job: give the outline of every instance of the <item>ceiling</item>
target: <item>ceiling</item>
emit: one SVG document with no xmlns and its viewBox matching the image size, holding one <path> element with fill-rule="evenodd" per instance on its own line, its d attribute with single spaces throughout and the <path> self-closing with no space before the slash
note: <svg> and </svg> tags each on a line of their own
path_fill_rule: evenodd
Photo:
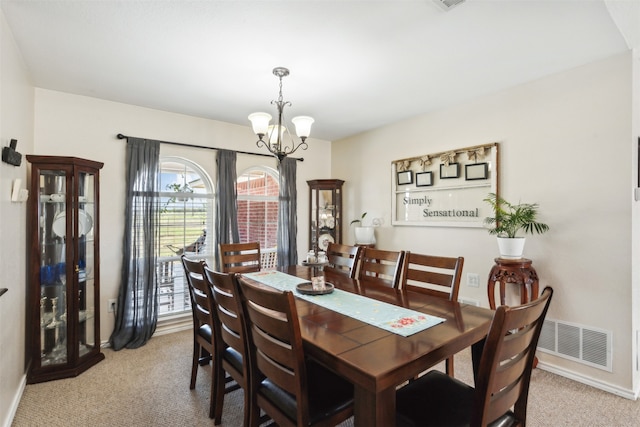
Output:
<svg viewBox="0 0 640 427">
<path fill-rule="evenodd" d="M 284 111 L 288 118 L 303 114 L 316 118 L 311 137 L 335 140 L 607 57 L 640 46 L 640 3 L 635 0 L 468 0 L 446 11 L 431 0 L 207 0 L 192 1 L 176 0 L 119 1 L 101 0 L 0 0 L 1 8 L 36 87 L 66 92 L 249 126 L 247 115 L 255 111 L 276 112 L 270 101 L 278 97 L 278 81 L 271 71 L 276 66 L 288 67 L 292 73 L 283 80 L 283 98 L 293 104 Z"/>
</svg>

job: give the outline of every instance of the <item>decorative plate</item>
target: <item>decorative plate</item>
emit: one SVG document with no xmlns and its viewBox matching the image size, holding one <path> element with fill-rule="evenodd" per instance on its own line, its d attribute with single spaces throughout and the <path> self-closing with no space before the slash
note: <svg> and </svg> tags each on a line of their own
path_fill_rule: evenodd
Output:
<svg viewBox="0 0 640 427">
<path fill-rule="evenodd" d="M 329 243 L 334 243 L 335 241 L 332 235 L 327 233 L 319 236 L 318 241 L 319 250 L 320 249 L 326 251 Z"/>
<path fill-rule="evenodd" d="M 93 225 L 93 220 L 91 216 L 83 209 L 79 209 L 78 228 L 79 235 L 82 236 L 90 232 Z M 52 225 L 52 229 L 55 234 L 60 237 L 66 237 L 66 211 L 60 211 L 55 217 Z"/>
<path fill-rule="evenodd" d="M 319 295 L 328 294 L 332 293 L 334 289 L 334 285 L 330 283 L 325 282 L 325 289 L 321 290 L 314 290 L 312 284 L 312 283 L 307 282 L 305 283 L 301 283 L 296 286 L 297 291 L 302 294 L 311 295 Z"/>
<path fill-rule="evenodd" d="M 326 227 L 330 228 L 328 229 L 333 229 L 335 226 L 335 219 L 333 216 L 329 216 L 326 220 L 325 223 Z"/>
</svg>

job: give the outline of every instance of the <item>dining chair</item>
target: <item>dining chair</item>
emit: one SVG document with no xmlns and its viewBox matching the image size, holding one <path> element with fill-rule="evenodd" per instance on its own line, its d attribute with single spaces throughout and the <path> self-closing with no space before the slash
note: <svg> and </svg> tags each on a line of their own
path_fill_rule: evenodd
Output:
<svg viewBox="0 0 640 427">
<path fill-rule="evenodd" d="M 323 267 L 323 271 L 329 271 L 344 274 L 353 279 L 356 278 L 357 268 L 357 262 L 362 248 L 359 246 L 353 246 L 334 243 L 329 243 L 326 251 L 328 263 L 327 265 Z"/>
<path fill-rule="evenodd" d="M 249 393 L 248 389 L 249 381 L 248 368 L 245 363 L 247 359 L 246 355 L 245 334 L 244 322 L 241 313 L 242 309 L 238 295 L 236 273 L 223 273 L 217 272 L 205 266 L 204 273 L 206 281 L 212 292 L 217 320 L 219 324 L 218 330 L 219 334 L 215 349 L 213 369 L 215 369 L 215 378 L 214 391 L 215 407 L 214 426 L 221 423 L 225 391 L 225 376 L 227 372 L 244 391 L 244 427 L 249 426 Z"/>
<path fill-rule="evenodd" d="M 451 301 L 457 301 L 460 283 L 464 261 L 464 257 L 450 257 L 436 256 L 414 253 L 406 250 L 403 266 L 403 270 L 401 284 L 401 288 L 404 289 L 438 297 Z M 446 373 L 451 376 L 454 376 L 454 356 L 449 356 L 446 361 Z"/>
<path fill-rule="evenodd" d="M 357 276 L 359 280 L 365 279 L 375 281 L 394 288 L 399 288 L 402 270 L 402 265 L 404 257 L 404 251 L 394 251 L 382 250 L 366 247 L 359 258 Z"/>
<path fill-rule="evenodd" d="M 210 292 L 204 281 L 204 273 L 205 261 L 192 259 L 182 255 L 181 260 L 186 276 L 191 302 L 193 322 L 193 350 L 190 389 L 195 389 L 197 376 L 198 366 L 208 364 L 214 353 L 214 323 Z M 214 382 L 214 372 L 212 369 L 211 381 L 210 404 L 210 410 L 209 417 L 213 419 L 214 411 L 213 386 Z"/>
<path fill-rule="evenodd" d="M 552 288 L 547 287 L 539 298 L 527 304 L 513 307 L 501 306 L 497 308 L 484 344 L 475 380 L 475 388 L 468 385 L 437 370 L 433 370 L 398 390 L 396 396 L 397 426 L 469 426 L 473 427 L 524 426 L 526 422 L 528 394 L 536 347 L 541 330 L 553 293 Z"/>
<path fill-rule="evenodd" d="M 219 249 L 222 273 L 243 273 L 260 271 L 261 267 L 261 263 L 260 242 L 250 242 L 248 243 L 237 243 L 219 244 Z"/>
<path fill-rule="evenodd" d="M 240 276 L 238 281 L 242 296 L 242 305 L 246 324 L 249 349 L 251 409 L 251 427 L 259 426 L 258 415 L 260 408 L 279 426 L 332 426 L 340 423 L 353 415 L 353 385 L 313 360 L 305 358 L 300 327 L 293 294 L 289 291 L 280 291 L 251 283 Z"/>
<path fill-rule="evenodd" d="M 215 358 L 217 320 L 216 319 L 212 292 L 204 277 L 205 261 L 191 259 L 182 254 L 181 259 L 186 276 L 190 294 L 193 320 L 193 350 L 190 389 L 195 389 L 198 367 L 200 365 L 206 365 L 212 360 L 209 417 L 214 419 L 215 411 L 214 386 L 216 381 Z M 229 392 L 239 388 L 238 384 L 230 384 L 224 392 Z M 225 383 L 230 383 L 232 378 L 223 376 Z"/>
</svg>

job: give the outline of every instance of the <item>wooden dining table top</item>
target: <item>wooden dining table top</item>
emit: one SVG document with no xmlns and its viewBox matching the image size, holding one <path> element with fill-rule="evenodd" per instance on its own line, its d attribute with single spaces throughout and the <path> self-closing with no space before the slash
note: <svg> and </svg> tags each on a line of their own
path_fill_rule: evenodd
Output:
<svg viewBox="0 0 640 427">
<path fill-rule="evenodd" d="M 450 356 L 483 340 L 487 334 L 494 311 L 485 308 L 449 301 L 415 292 L 390 288 L 371 281 L 355 280 L 341 274 L 327 272 L 324 279 L 339 289 L 445 319 L 442 323 L 406 337 L 384 330 L 348 316 L 296 297 L 296 304 L 306 354 L 319 361 L 354 384 L 355 393 L 354 422 L 356 426 L 380 426 L 389 427 L 395 425 L 395 391 L 396 387 Z M 310 281 L 312 268 L 304 266 L 290 266 L 280 271 Z"/>
</svg>

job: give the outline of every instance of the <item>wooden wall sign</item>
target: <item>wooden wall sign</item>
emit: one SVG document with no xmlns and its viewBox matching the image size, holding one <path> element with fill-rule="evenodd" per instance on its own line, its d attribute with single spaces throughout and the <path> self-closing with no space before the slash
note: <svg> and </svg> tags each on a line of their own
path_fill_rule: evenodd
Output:
<svg viewBox="0 0 640 427">
<path fill-rule="evenodd" d="M 484 200 L 490 192 L 498 193 L 498 142 L 481 145 L 393 161 L 391 165 L 392 187 L 392 225 L 459 227 L 482 227 L 486 216 L 493 215 L 490 207 Z"/>
</svg>

